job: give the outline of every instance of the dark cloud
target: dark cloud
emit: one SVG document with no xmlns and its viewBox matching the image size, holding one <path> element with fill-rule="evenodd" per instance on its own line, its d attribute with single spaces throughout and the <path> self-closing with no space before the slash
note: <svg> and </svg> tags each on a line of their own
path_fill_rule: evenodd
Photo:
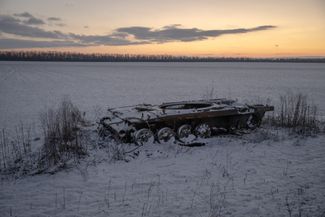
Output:
<svg viewBox="0 0 325 217">
<path fill-rule="evenodd" d="M 36 38 L 44 38 L 59 39 L 66 38 L 66 35 L 64 34 L 59 31 L 47 31 L 40 28 L 27 25 L 16 18 L 12 16 L 4 15 L 0 15 L 0 32 L 22 36 Z"/>
<path fill-rule="evenodd" d="M 16 13 L 13 15 L 17 17 L 30 18 L 34 18 L 34 16 L 27 12 L 22 12 L 24 13 Z"/>
<path fill-rule="evenodd" d="M 58 22 L 62 21 L 62 19 L 58 17 L 48 17 L 47 20 L 50 21 Z"/>
<path fill-rule="evenodd" d="M 24 18 L 20 21 L 23 23 L 29 25 L 42 25 L 46 23 L 41 19 L 37 18 L 31 14 L 27 12 L 22 13 L 15 14 L 13 15 L 20 18 Z"/>
<path fill-rule="evenodd" d="M 151 28 L 138 26 L 135 26 L 131 27 L 125 27 L 116 29 L 116 32 L 114 33 L 123 33 L 127 35 L 130 35 L 135 37 L 135 39 L 145 40 L 149 40 L 150 38 L 154 37 L 154 33 L 151 30 Z"/>
<path fill-rule="evenodd" d="M 61 27 L 66 26 L 66 24 L 62 23 L 58 23 L 54 25 Z"/>
<path fill-rule="evenodd" d="M 156 30 L 148 27 L 137 26 L 120 28 L 116 29 L 112 34 L 106 35 L 82 35 L 70 34 L 71 37 L 77 39 L 82 43 L 94 45 L 112 45 L 116 46 L 121 45 L 133 45 L 140 44 L 161 43 L 165 43 L 173 41 L 180 41 L 184 42 L 202 40 L 207 39 L 211 37 L 217 37 L 221 35 L 228 34 L 235 34 L 246 33 L 265 30 L 275 28 L 275 26 L 260 26 L 252 28 L 244 29 L 244 28 L 224 30 L 203 30 L 196 28 L 179 28 L 179 24 L 174 25 L 166 26 L 161 29 Z"/>
<path fill-rule="evenodd" d="M 276 27 L 274 26 L 268 25 L 245 29 L 245 28 L 232 29 L 222 30 L 203 30 L 196 28 L 179 28 L 179 25 L 173 25 L 169 26 L 165 26 L 164 28 L 155 30 L 151 28 L 138 26 L 122 28 L 115 30 L 118 32 L 126 33 L 132 36 L 138 40 L 145 40 L 149 42 L 159 42 L 161 43 L 173 41 L 191 41 L 202 40 L 206 39 L 210 37 L 217 37 L 221 35 L 230 34 L 238 34 L 266 30 L 271 29 Z"/>
<path fill-rule="evenodd" d="M 28 18 L 27 20 L 23 21 L 25 24 L 32 25 L 42 25 L 46 23 L 42 20 L 37 18 Z"/>
<path fill-rule="evenodd" d="M 180 24 L 172 24 L 170 25 L 164 26 L 163 29 L 167 29 L 179 27 L 182 25 Z"/>
<path fill-rule="evenodd" d="M 99 45 L 107 45 L 116 46 L 129 45 L 146 44 L 146 42 L 140 41 L 134 41 L 124 38 L 122 34 L 120 35 L 113 35 L 115 34 L 109 35 L 82 35 L 70 34 L 71 37 L 78 40 L 81 43 L 94 46 Z"/>
<path fill-rule="evenodd" d="M 57 47 L 81 47 L 86 45 L 80 44 L 82 43 L 77 43 L 73 41 L 57 41 L 59 40 L 51 41 L 40 41 L 30 40 L 12 39 L 0 39 L 0 49 L 6 49 L 25 48 L 38 48 Z"/>
<path fill-rule="evenodd" d="M 65 26 L 67 25 L 63 23 L 61 18 L 57 17 L 48 17 L 47 20 L 50 24 L 61 27 Z"/>
<path fill-rule="evenodd" d="M 72 33 L 65 33 L 58 31 L 49 31 L 32 25 L 37 25 L 44 24 L 44 21 L 35 17 L 31 14 L 27 12 L 11 15 L 0 15 L 0 35 L 3 33 L 23 37 L 28 37 L 28 40 L 8 39 L 1 39 L 0 48 L 7 48 L 28 47 L 45 47 L 88 46 L 107 45 L 114 46 L 131 45 L 144 44 L 163 43 L 179 41 L 184 42 L 203 40 L 210 38 L 213 38 L 228 34 L 240 34 L 267 30 L 275 28 L 277 26 L 267 25 L 259 26 L 251 28 L 221 29 L 204 30 L 197 28 L 182 28 L 180 24 L 176 24 L 165 26 L 159 29 L 149 28 L 151 27 L 136 26 L 117 28 L 111 34 L 103 35 L 80 35 Z M 57 17 L 48 17 L 47 21 L 57 26 L 64 26 L 61 19 Z"/>
</svg>

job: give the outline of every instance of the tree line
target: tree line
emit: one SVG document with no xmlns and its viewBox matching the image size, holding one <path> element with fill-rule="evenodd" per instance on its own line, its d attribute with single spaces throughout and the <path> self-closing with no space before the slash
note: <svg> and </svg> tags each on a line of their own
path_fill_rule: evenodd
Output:
<svg viewBox="0 0 325 217">
<path fill-rule="evenodd" d="M 46 61 L 79 62 L 310 62 L 325 63 L 325 58 L 262 58 L 240 57 L 210 57 L 188 56 L 159 55 L 144 55 L 122 54 L 113 54 L 91 53 L 64 52 L 52 51 L 0 51 L 0 61 Z"/>
</svg>

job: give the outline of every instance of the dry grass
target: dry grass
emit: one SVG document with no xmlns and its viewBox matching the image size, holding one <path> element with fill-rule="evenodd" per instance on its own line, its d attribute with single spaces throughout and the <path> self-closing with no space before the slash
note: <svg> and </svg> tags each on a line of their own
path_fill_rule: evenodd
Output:
<svg viewBox="0 0 325 217">
<path fill-rule="evenodd" d="M 1 130 L 0 135 L 0 172 L 4 174 L 11 174 L 17 176 L 28 174 L 37 174 L 46 171 L 57 170 L 66 165 L 67 161 L 72 160 L 76 161 L 88 153 L 87 147 L 89 140 L 88 135 L 82 128 L 86 122 L 84 116 L 78 108 L 73 104 L 69 98 L 65 97 L 56 108 L 51 108 L 40 114 L 40 119 L 42 135 L 43 140 L 40 148 L 36 150 L 32 151 L 32 145 L 33 141 L 39 141 L 39 137 L 32 139 L 31 132 L 31 126 L 27 127 L 22 122 L 17 126 L 13 132 L 9 132 L 4 129 Z"/>
<path fill-rule="evenodd" d="M 307 96 L 301 93 L 293 94 L 288 92 L 288 94 L 280 96 L 280 102 L 276 112 L 272 116 L 268 116 L 267 120 L 271 125 L 280 127 L 289 128 L 294 132 L 302 135 L 319 132 L 320 129 L 319 122 L 317 119 L 317 106 L 310 101 Z"/>
<path fill-rule="evenodd" d="M 4 129 L 1 130 L 0 135 L 0 170 L 6 171 L 7 170 L 13 170 L 15 171 L 19 169 L 20 165 L 24 164 L 24 166 L 31 166 L 31 127 L 29 126 L 26 127 L 21 121 L 19 124 L 11 134 Z"/>
<path fill-rule="evenodd" d="M 43 150 L 45 154 L 44 156 L 49 166 L 50 165 L 55 165 L 67 158 L 76 157 L 80 157 L 86 153 L 81 141 L 81 137 L 80 128 L 85 122 L 81 112 L 68 98 L 64 98 L 57 109 L 48 109 L 47 111 L 40 114 L 40 117 L 44 140 Z"/>
<path fill-rule="evenodd" d="M 215 88 L 215 84 L 213 83 L 210 84 L 210 85 L 206 87 L 204 91 L 202 93 L 201 98 L 205 100 L 209 100 L 217 98 L 217 93 Z"/>
</svg>

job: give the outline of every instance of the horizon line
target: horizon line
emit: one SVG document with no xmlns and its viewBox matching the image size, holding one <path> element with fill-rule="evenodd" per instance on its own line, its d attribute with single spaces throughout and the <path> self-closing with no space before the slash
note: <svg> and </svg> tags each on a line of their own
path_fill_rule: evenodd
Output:
<svg viewBox="0 0 325 217">
<path fill-rule="evenodd" d="M 178 58 L 182 58 L 209 59 L 254 59 L 261 60 L 266 59 L 264 60 L 271 59 L 269 60 L 280 59 L 325 59 L 325 54 L 324 56 L 320 55 L 309 55 L 307 56 L 301 55 L 296 56 L 294 55 L 273 56 L 271 55 L 269 56 L 243 56 L 221 55 L 185 55 L 163 54 L 143 54 L 121 53 L 98 52 L 86 52 L 66 51 L 62 51 L 50 50 L 46 51 L 36 50 L 5 50 L 7 49 L 1 50 L 0 48 L 0 54 L 7 53 L 29 53 L 33 54 L 40 53 L 45 54 L 45 53 L 49 54 L 53 53 L 60 54 L 79 55 L 86 56 L 90 56 L 94 55 L 101 56 L 105 56 L 110 57 L 108 56 L 140 57 L 140 56 L 147 57 L 163 57 Z"/>
</svg>

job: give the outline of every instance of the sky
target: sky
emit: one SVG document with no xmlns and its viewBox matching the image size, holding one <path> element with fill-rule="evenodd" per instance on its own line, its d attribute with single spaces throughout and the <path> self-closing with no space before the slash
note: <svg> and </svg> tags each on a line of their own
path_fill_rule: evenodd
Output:
<svg viewBox="0 0 325 217">
<path fill-rule="evenodd" d="M 55 0 L 0 0 L 0 50 L 48 50 L 93 53 L 143 54 L 168 55 L 256 57 L 325 57 L 325 0 L 229 0 L 225 1 L 217 0 L 144 0 Z"/>
</svg>

